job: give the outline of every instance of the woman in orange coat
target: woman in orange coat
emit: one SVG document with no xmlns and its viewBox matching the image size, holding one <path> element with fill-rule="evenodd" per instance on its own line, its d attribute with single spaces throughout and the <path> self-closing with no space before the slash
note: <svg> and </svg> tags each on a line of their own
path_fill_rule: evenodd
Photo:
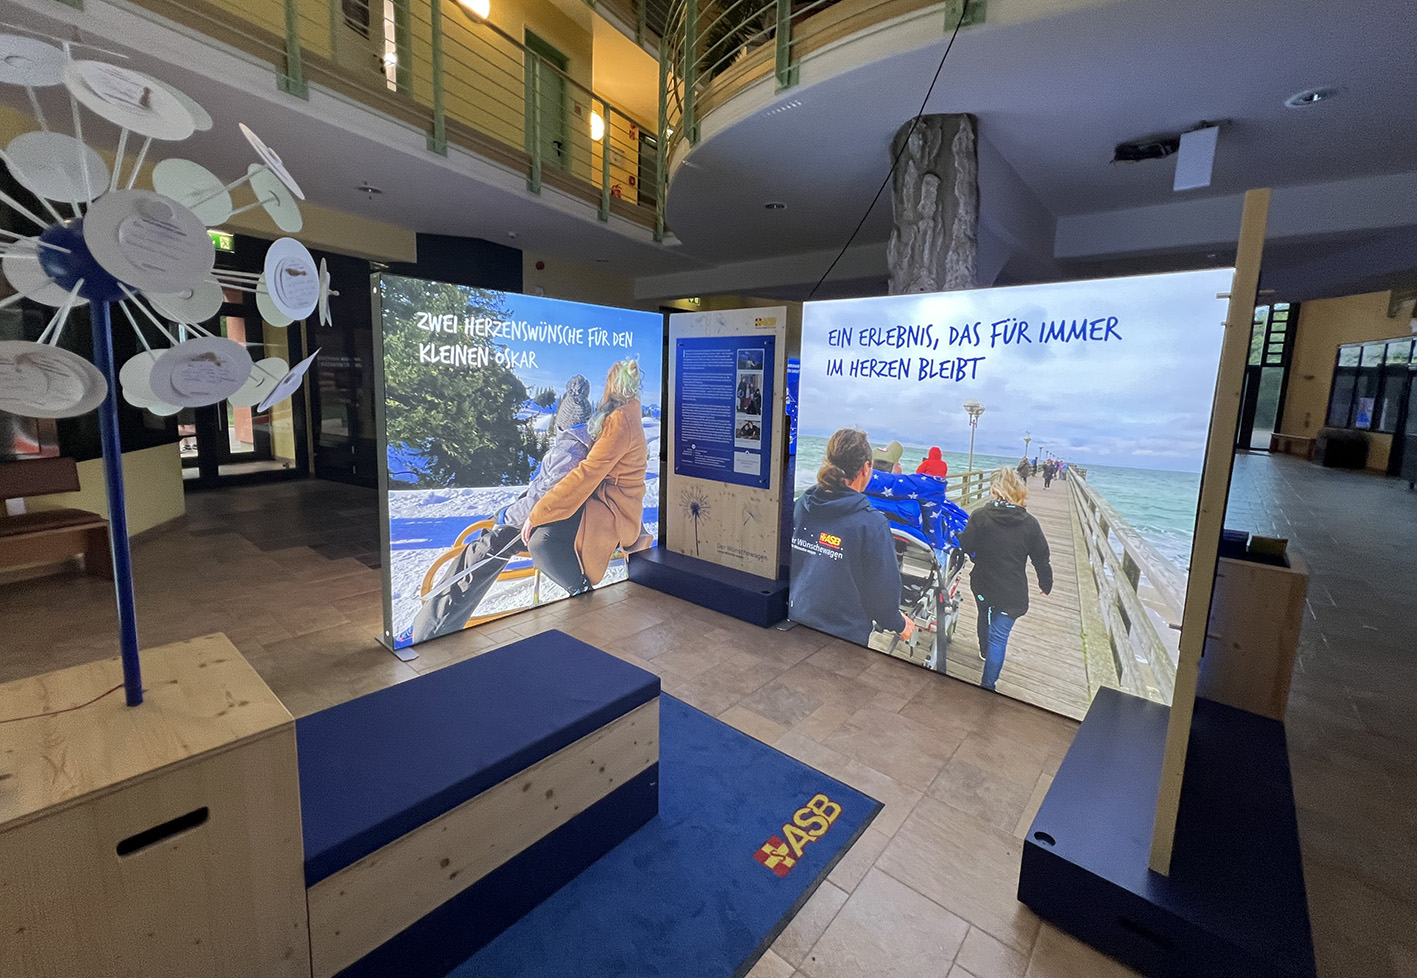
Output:
<svg viewBox="0 0 1417 978">
<path fill-rule="evenodd" d="M 536 502 L 521 530 L 536 567 L 573 595 L 586 591 L 601 581 L 617 548 L 634 549 L 642 542 L 643 503 L 646 485 L 647 448 L 639 396 L 641 377 L 637 361 L 629 359 L 613 364 L 607 376 L 604 394 L 588 426 L 592 444 L 586 457 Z"/>
</svg>

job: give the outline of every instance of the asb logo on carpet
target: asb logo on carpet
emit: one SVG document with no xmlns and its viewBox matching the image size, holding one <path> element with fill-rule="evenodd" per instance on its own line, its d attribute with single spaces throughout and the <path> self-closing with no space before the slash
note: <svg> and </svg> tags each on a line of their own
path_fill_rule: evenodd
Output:
<svg viewBox="0 0 1417 978">
<path fill-rule="evenodd" d="M 817 794 L 804 806 L 795 812 L 791 821 L 783 825 L 781 836 L 773 835 L 754 854 L 754 858 L 780 877 L 785 877 L 803 854 L 805 847 L 823 836 L 842 813 L 841 805 L 830 800 L 823 794 Z"/>
</svg>

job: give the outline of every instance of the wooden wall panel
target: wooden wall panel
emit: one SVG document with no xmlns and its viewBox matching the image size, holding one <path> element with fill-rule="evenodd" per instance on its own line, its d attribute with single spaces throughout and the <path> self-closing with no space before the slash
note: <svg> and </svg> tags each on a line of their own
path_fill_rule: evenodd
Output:
<svg viewBox="0 0 1417 978">
<path fill-rule="evenodd" d="M 770 579 L 778 578 L 781 493 L 792 489 L 782 486 L 786 440 L 785 393 L 789 309 L 785 306 L 670 315 L 669 393 L 666 408 L 667 463 L 664 474 L 666 490 L 661 522 L 665 528 L 664 545 L 670 550 Z M 674 407 L 677 380 L 676 341 L 686 338 L 766 334 L 775 335 L 773 378 L 772 420 L 771 442 L 768 459 L 772 479 L 768 489 L 719 482 L 675 474 Z M 697 519 L 691 512 L 689 502 L 699 501 Z"/>
</svg>

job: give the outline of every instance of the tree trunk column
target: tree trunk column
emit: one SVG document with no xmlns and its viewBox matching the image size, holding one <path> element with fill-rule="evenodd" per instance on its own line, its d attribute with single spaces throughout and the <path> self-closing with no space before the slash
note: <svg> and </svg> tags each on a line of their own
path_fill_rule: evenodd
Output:
<svg viewBox="0 0 1417 978">
<path fill-rule="evenodd" d="M 890 294 L 922 293 L 972 288 L 975 284 L 979 201 L 975 119 L 972 115 L 921 115 L 912 130 L 909 121 L 899 130 L 892 143 L 892 159 L 900 158 L 893 172 L 893 228 L 888 247 Z"/>
</svg>

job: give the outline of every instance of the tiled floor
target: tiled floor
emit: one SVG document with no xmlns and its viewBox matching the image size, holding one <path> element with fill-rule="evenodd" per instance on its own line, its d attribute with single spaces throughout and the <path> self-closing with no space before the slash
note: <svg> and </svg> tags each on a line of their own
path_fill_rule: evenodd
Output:
<svg viewBox="0 0 1417 978">
<path fill-rule="evenodd" d="M 1077 976 L 1103 978 L 1131 973 L 1039 920 L 1013 899 L 1022 837 L 1076 728 L 1073 722 L 801 628 L 766 632 L 629 583 L 427 644 L 411 664 L 401 663 L 374 641 L 382 626 L 373 492 L 309 481 L 191 495 L 187 526 L 146 541 L 135 550 L 142 641 L 148 646 L 212 631 L 225 631 L 295 713 L 304 714 L 549 627 L 559 627 L 662 675 L 665 690 L 875 796 L 886 808 L 752 972 L 754 978 Z M 1369 978 L 1417 975 L 1417 674 L 1410 636 L 1417 497 L 1395 481 L 1258 456 L 1239 459 L 1231 525 L 1290 537 L 1312 566 L 1310 608 L 1288 721 L 1320 974 Z M 0 587 L 1 681 L 113 654 L 113 600 L 104 581 L 75 575 Z"/>
</svg>

